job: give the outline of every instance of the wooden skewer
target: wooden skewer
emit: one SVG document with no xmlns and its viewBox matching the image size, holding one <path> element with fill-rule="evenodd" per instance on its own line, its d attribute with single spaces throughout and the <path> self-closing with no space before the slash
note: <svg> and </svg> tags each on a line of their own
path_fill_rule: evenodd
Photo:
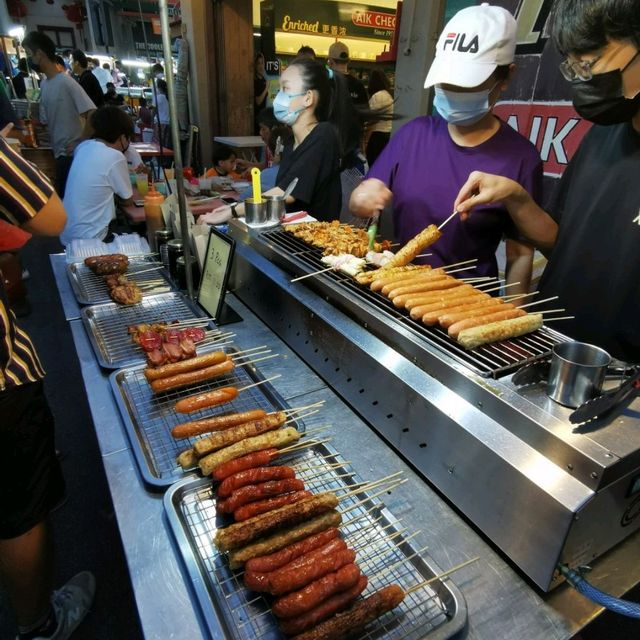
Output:
<svg viewBox="0 0 640 640">
<path fill-rule="evenodd" d="M 440 268 L 447 270 L 446 269 L 453 267 L 459 266 L 476 262 L 479 260 L 476 257 L 475 259 L 471 259 L 443 266 L 443 267 Z"/>
<path fill-rule="evenodd" d="M 475 557 L 473 558 L 453 567 L 430 579 L 416 585 L 408 589 L 405 593 L 405 595 L 409 595 L 414 592 L 436 581 L 440 580 L 461 569 L 481 559 L 479 557 Z"/>
<path fill-rule="evenodd" d="M 327 268 L 317 271 L 301 276 L 295 278 L 290 281 L 292 283 L 311 277 L 330 271 L 334 269 L 334 267 L 332 266 Z"/>
<path fill-rule="evenodd" d="M 328 425 L 327 426 L 319 427 L 312 429 L 308 430 L 301 434 L 301 437 L 306 437 L 312 435 L 316 436 L 316 434 L 324 432 L 331 428 L 331 427 L 332 426 Z"/>
<path fill-rule="evenodd" d="M 274 380 L 281 377 L 282 374 L 278 374 L 271 377 L 255 383 L 246 386 L 237 390 L 240 391 L 244 391 L 251 388 L 256 387 Z"/>
<path fill-rule="evenodd" d="M 533 296 L 538 294 L 540 292 L 536 291 L 535 291 L 530 293 L 524 294 L 512 294 L 504 296 L 502 296 L 502 299 L 506 302 L 512 302 L 515 300 L 519 299 Z"/>
<path fill-rule="evenodd" d="M 319 413 L 319 409 L 314 409 L 316 410 L 311 410 L 305 413 L 302 413 L 295 416 L 288 416 L 288 420 L 284 424 L 291 424 L 307 418 L 318 413 Z"/>
<path fill-rule="evenodd" d="M 556 295 L 542 300 L 538 300 L 534 302 L 529 303 L 525 305 L 520 306 L 521 309 L 547 302 L 558 299 L 559 296 Z M 564 311 L 564 309 L 561 310 Z"/>
<path fill-rule="evenodd" d="M 422 254 L 416 255 L 414 259 L 417 258 L 424 258 L 429 257 L 433 255 L 433 253 L 424 253 L 426 254 Z"/>
<path fill-rule="evenodd" d="M 420 549 L 412 554 L 398 561 L 393 564 L 383 568 L 382 570 L 370 577 L 371 578 L 378 578 L 396 569 L 397 567 L 418 556 L 425 552 L 428 548 L 428 546 L 425 546 Z"/>
<path fill-rule="evenodd" d="M 351 492 L 353 493 L 358 493 L 364 490 L 369 490 L 375 487 L 388 482 L 393 479 L 398 477 L 402 475 L 403 471 L 399 471 L 378 480 L 372 481 L 367 481 L 360 483 L 361 487 L 356 491 Z M 348 488 L 354 489 L 357 485 L 354 485 Z M 346 495 L 342 497 L 348 497 Z"/>
<path fill-rule="evenodd" d="M 446 274 L 449 275 L 466 270 L 474 269 L 478 266 L 474 264 L 466 266 L 462 267 L 450 271 L 446 271 Z"/>
<path fill-rule="evenodd" d="M 353 542 L 353 538 L 361 538 L 367 530 L 377 525 L 382 519 L 382 515 L 379 516 L 364 526 L 359 528 L 353 532 L 352 538 L 349 542 Z M 394 526 L 394 523 L 388 523 L 385 525 L 380 527 L 383 531 L 389 527 Z M 368 512 L 363 513 L 352 520 L 354 522 L 364 517 Z M 398 523 L 402 521 L 399 519 Z"/>
<path fill-rule="evenodd" d="M 324 470 L 327 470 L 345 466 L 351 464 L 351 461 L 347 461 L 343 462 L 338 462 L 325 465 L 321 467 L 319 465 L 295 466 L 294 468 L 295 472 L 314 471 L 321 468 Z"/>
<path fill-rule="evenodd" d="M 251 359 L 267 354 L 271 354 L 272 352 L 269 348 L 262 351 L 258 351 L 241 355 L 229 354 L 230 359 L 237 364 L 244 364 L 244 359 L 247 358 Z"/>
<path fill-rule="evenodd" d="M 564 317 L 549 318 L 545 318 L 545 323 L 547 323 L 551 321 L 564 320 L 570 320 L 575 319 L 575 316 L 562 316 Z"/>
<path fill-rule="evenodd" d="M 142 270 L 131 270 L 129 273 L 132 275 L 138 275 L 140 274 L 158 270 L 164 268 L 164 266 L 162 265 L 158 265 L 160 266 L 157 266 Z"/>
<path fill-rule="evenodd" d="M 251 365 L 256 363 L 259 362 L 278 357 L 280 357 L 280 354 L 274 354 L 266 356 L 259 358 L 254 359 L 256 360 L 243 361 L 242 363 L 237 363 L 243 365 Z"/>
<path fill-rule="evenodd" d="M 306 477 L 302 480 L 306 483 L 309 482 L 326 482 L 326 479 L 321 479 L 321 476 L 324 475 L 324 471 L 320 473 L 310 477 Z M 336 475 L 332 475 L 330 479 L 339 478 L 344 478 L 351 477 L 355 475 L 355 471 L 353 472 L 349 472 L 342 474 Z M 332 489 L 333 492 L 343 489 L 347 487 L 342 487 L 340 488 Z"/>
<path fill-rule="evenodd" d="M 245 349 L 240 351 L 236 351 L 234 354 L 230 354 L 234 357 L 244 354 L 265 349 L 269 349 L 267 345 L 263 345 L 261 346 Z"/>
<path fill-rule="evenodd" d="M 351 525 L 368 516 L 370 511 L 374 509 L 370 509 L 362 513 L 349 520 L 342 522 L 337 528 L 347 528 L 351 526 Z M 376 519 L 372 520 L 371 522 L 360 528 L 356 529 L 354 533 L 358 533 L 363 532 L 370 528 L 374 526 L 383 518 L 380 514 Z"/>
<path fill-rule="evenodd" d="M 438 226 L 438 230 L 442 230 L 443 227 L 458 214 L 457 210 L 454 210 L 450 216 L 443 222 Z"/>
<path fill-rule="evenodd" d="M 323 406 L 325 404 L 325 400 L 321 400 L 312 404 L 300 407 L 292 408 L 283 410 L 286 413 L 292 413 L 299 412 L 314 408 Z"/>
<path fill-rule="evenodd" d="M 403 528 L 388 536 L 372 544 L 365 540 L 361 548 L 365 552 L 359 563 L 364 566 L 375 562 L 379 558 L 375 557 L 371 557 L 373 553 L 386 546 L 393 542 L 394 539 L 399 537 L 407 531 L 407 529 Z M 402 543 L 409 542 L 422 532 L 418 531 L 402 539 Z M 391 545 L 396 549 L 399 543 L 397 542 Z"/>
<path fill-rule="evenodd" d="M 383 489 L 371 495 L 366 498 L 355 503 L 346 508 L 343 513 L 363 505 L 365 503 L 390 491 L 407 482 L 407 479 L 402 479 L 404 480 L 399 481 L 394 484 L 389 485 Z M 368 491 L 368 488 L 362 488 L 355 491 L 356 494 L 364 491 Z M 341 496 L 341 500 L 351 496 L 348 494 Z"/>
<path fill-rule="evenodd" d="M 538 311 L 534 311 L 534 313 L 538 313 L 542 315 L 553 313 L 559 313 L 564 312 L 567 310 L 563 308 L 558 308 L 560 309 L 555 309 Z"/>
<path fill-rule="evenodd" d="M 489 289 L 483 289 L 482 292 L 487 293 L 501 289 L 501 288 L 505 288 L 519 285 L 521 283 L 517 282 L 516 283 L 506 284 L 501 284 Z M 480 285 L 476 288 L 478 288 L 483 285 Z"/>
<path fill-rule="evenodd" d="M 297 443 L 288 447 L 279 450 L 279 454 L 286 453 L 290 453 L 302 449 L 330 442 L 330 438 L 322 440 L 314 440 L 314 439 L 300 443 Z"/>
</svg>

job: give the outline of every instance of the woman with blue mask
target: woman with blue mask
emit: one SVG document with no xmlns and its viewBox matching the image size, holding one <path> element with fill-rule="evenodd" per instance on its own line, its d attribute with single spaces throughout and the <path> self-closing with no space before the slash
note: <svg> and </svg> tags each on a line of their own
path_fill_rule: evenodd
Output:
<svg viewBox="0 0 640 640">
<path fill-rule="evenodd" d="M 471 171 L 479 169 L 499 171 L 517 182 L 537 200 L 541 197 L 542 165 L 538 152 L 531 143 L 491 113 L 505 88 L 514 67 L 517 25 L 514 17 L 504 8 L 483 4 L 462 9 L 446 25 L 437 43 L 436 56 L 427 76 L 425 87 L 434 87 L 434 115 L 414 119 L 396 132 L 371 168 L 366 179 L 352 194 L 349 206 L 354 214 L 369 218 L 392 204 L 395 236 L 402 245 L 430 224 L 440 225 L 451 213 L 456 196 Z M 488 204 L 473 218 L 466 222 L 456 218 L 448 224 L 442 238 L 430 248 L 429 264 L 440 266 L 476 258 L 477 265 L 471 275 L 498 277 L 497 251 L 500 241 L 506 237 L 506 278 L 510 293 L 527 292 L 531 281 L 533 248 L 522 240 L 504 206 Z"/>
</svg>

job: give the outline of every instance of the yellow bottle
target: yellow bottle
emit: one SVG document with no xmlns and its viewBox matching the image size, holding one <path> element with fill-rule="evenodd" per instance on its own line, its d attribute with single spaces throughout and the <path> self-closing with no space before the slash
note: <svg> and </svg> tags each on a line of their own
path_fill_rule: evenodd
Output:
<svg viewBox="0 0 640 640">
<path fill-rule="evenodd" d="M 164 221 L 161 206 L 165 199 L 162 194 L 155 190 L 153 184 L 144 198 L 144 207 L 147 230 L 147 239 L 152 252 L 157 250 L 155 238 L 155 231 L 164 228 Z"/>
</svg>

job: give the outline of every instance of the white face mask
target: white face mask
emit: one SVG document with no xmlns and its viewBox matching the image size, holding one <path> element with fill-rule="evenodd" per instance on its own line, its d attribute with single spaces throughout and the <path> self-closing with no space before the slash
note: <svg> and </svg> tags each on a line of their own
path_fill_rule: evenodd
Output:
<svg viewBox="0 0 640 640">
<path fill-rule="evenodd" d="M 481 120 L 490 110 L 489 96 L 498 83 L 496 83 L 491 88 L 483 90 L 471 92 L 458 92 L 447 90 L 437 86 L 435 88 L 434 105 L 439 113 L 448 123 L 463 126 L 470 126 Z"/>
<path fill-rule="evenodd" d="M 292 94 L 288 94 L 281 90 L 279 90 L 273 102 L 274 117 L 281 123 L 291 126 L 295 123 L 300 113 L 308 107 L 304 106 L 294 111 L 290 111 L 290 103 L 293 98 L 305 95 L 306 92 Z"/>
</svg>

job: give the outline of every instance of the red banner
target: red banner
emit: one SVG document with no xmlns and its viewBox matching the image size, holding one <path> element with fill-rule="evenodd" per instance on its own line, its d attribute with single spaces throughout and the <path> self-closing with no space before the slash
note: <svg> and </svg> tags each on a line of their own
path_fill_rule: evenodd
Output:
<svg viewBox="0 0 640 640">
<path fill-rule="evenodd" d="M 539 151 L 544 164 L 544 174 L 550 177 L 560 177 L 579 146 L 580 142 L 592 124 L 578 116 L 571 103 L 563 102 L 504 102 L 496 105 L 493 112 L 533 143 Z"/>
</svg>

